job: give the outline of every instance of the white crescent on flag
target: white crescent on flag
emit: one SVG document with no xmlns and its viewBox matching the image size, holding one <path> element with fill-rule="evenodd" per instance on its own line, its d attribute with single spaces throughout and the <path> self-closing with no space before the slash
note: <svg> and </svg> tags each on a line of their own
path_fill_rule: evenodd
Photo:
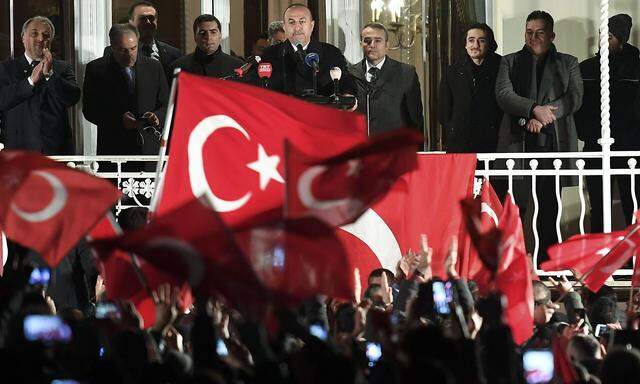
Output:
<svg viewBox="0 0 640 384">
<path fill-rule="evenodd" d="M 237 210 L 246 204 L 252 196 L 252 192 L 248 192 L 238 199 L 234 200 L 225 200 L 215 195 L 210 186 L 205 174 L 203 155 L 203 150 L 204 144 L 209 137 L 218 130 L 222 128 L 229 128 L 234 129 L 243 134 L 246 139 L 250 141 L 250 136 L 243 127 L 238 124 L 235 120 L 225 115 L 216 115 L 205 118 L 197 125 L 189 136 L 188 145 L 189 171 L 190 186 L 194 196 L 199 196 L 206 194 L 213 202 L 215 210 L 219 212 L 229 212 Z"/>
<path fill-rule="evenodd" d="M 349 198 L 329 200 L 319 200 L 312 194 L 312 184 L 315 178 L 322 174 L 326 170 L 326 166 L 319 165 L 317 166 L 313 166 L 301 174 L 298 184 L 297 189 L 299 197 L 302 203 L 308 208 L 320 210 L 328 210 L 342 206 L 361 206 L 362 203 L 356 199 L 349 199 Z"/>
<path fill-rule="evenodd" d="M 49 204 L 39 211 L 33 212 L 27 212 L 22 209 L 15 203 L 11 203 L 10 207 L 13 212 L 25 221 L 32 222 L 42 222 L 50 219 L 55 216 L 65 207 L 68 197 L 68 193 L 63 183 L 57 177 L 50 173 L 45 171 L 33 171 L 32 174 L 41 177 L 51 185 L 53 192 L 53 196 Z"/>
<path fill-rule="evenodd" d="M 394 234 L 387 224 L 373 209 L 370 208 L 362 214 L 358 220 L 353 223 L 340 227 L 343 230 L 355 236 L 367 245 L 376 256 L 383 268 L 394 271 L 398 260 L 403 256 L 398 242 Z"/>
</svg>

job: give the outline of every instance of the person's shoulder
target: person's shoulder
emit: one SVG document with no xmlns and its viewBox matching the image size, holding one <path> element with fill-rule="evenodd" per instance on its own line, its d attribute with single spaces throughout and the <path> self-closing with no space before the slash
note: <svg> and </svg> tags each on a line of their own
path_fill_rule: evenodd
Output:
<svg viewBox="0 0 640 384">
<path fill-rule="evenodd" d="M 343 56 L 343 54 L 341 50 L 337 47 L 329 43 L 321 42 L 317 41 L 319 42 L 317 42 L 325 53 L 328 53 L 334 55 L 338 55 Z"/>
<path fill-rule="evenodd" d="M 110 59 L 109 56 L 105 56 L 94 59 L 88 63 L 87 63 L 86 67 L 87 69 L 92 68 L 94 69 L 106 67 L 108 64 Z"/>
<path fill-rule="evenodd" d="M 145 66 L 147 68 L 160 69 L 158 70 L 163 71 L 163 68 L 161 63 L 157 60 L 147 57 L 143 55 L 138 55 L 138 56 L 137 60 L 139 65 Z"/>
<path fill-rule="evenodd" d="M 190 53 L 179 58 L 174 61 L 173 60 L 172 67 L 175 68 L 181 68 L 186 65 L 187 65 L 192 61 L 194 54 L 195 53 Z"/>
<path fill-rule="evenodd" d="M 221 57 L 226 61 L 231 64 L 237 66 L 241 66 L 246 63 L 241 59 L 239 58 L 223 52 L 220 52 Z"/>
<path fill-rule="evenodd" d="M 398 71 L 404 73 L 412 73 L 416 72 L 416 69 L 414 65 L 402 62 L 391 58 L 391 57 L 387 56 L 383 65 L 389 65 L 394 71 Z"/>
<path fill-rule="evenodd" d="M 168 43 L 158 40 L 156 40 L 157 45 L 168 52 L 170 55 L 175 56 L 181 56 L 182 52 L 177 48 L 173 46 Z"/>
<path fill-rule="evenodd" d="M 573 62 L 578 63 L 578 61 L 577 57 L 570 54 L 559 52 L 558 51 L 557 55 L 559 59 L 560 60 L 564 62 L 569 63 Z"/>
<path fill-rule="evenodd" d="M 275 45 L 272 45 L 266 48 L 260 58 L 264 61 L 268 61 L 279 56 L 282 49 L 284 49 L 284 44 L 289 42 L 286 40 L 283 42 L 279 43 Z"/>
</svg>

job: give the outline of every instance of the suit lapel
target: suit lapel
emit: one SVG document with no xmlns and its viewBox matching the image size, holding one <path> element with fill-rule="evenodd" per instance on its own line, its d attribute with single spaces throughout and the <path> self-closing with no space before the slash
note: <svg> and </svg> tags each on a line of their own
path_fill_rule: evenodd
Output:
<svg viewBox="0 0 640 384">
<path fill-rule="evenodd" d="M 149 85 L 153 83 L 149 80 L 149 64 L 143 59 L 141 60 L 139 59 L 136 64 L 136 81 L 135 85 L 136 89 L 136 93 L 135 97 L 136 103 L 136 109 L 142 108 L 144 104 L 144 97 L 146 93 L 148 84 Z M 139 110 L 136 112 L 140 113 L 147 112 Z M 152 58 L 147 60 L 153 60 Z"/>
</svg>

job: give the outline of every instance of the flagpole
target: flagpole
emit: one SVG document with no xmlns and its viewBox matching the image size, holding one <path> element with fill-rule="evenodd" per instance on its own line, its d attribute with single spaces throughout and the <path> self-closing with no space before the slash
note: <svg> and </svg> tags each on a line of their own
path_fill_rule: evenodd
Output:
<svg viewBox="0 0 640 384">
<path fill-rule="evenodd" d="M 178 75 L 182 69 L 176 68 L 174 71 L 172 81 L 166 116 L 165 119 L 163 133 L 160 143 L 159 156 L 158 161 L 156 166 L 155 185 L 154 193 L 149 208 L 150 214 L 155 211 L 162 192 L 163 185 L 166 168 L 164 170 L 163 165 L 166 155 L 166 151 L 171 129 L 175 106 L 175 100 L 176 96 Z"/>
<path fill-rule="evenodd" d="M 640 224 L 636 224 L 633 229 L 628 232 L 618 243 L 616 243 L 612 249 L 599 260 L 601 260 L 605 258 L 609 255 L 615 250 L 631 236 L 635 233 L 640 229 Z M 571 286 L 573 290 L 578 284 L 582 284 L 586 278 L 594 271 L 598 263 L 595 264 Z M 554 303 L 556 304 L 562 301 L 566 296 L 569 292 L 564 292 Z"/>
</svg>

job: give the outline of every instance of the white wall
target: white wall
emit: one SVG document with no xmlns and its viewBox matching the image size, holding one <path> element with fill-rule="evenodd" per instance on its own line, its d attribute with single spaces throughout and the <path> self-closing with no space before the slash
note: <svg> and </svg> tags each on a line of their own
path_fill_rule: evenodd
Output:
<svg viewBox="0 0 640 384">
<path fill-rule="evenodd" d="M 498 53 L 505 54 L 511 53 L 521 49 L 524 44 L 524 26 L 527 15 L 532 11 L 538 9 L 547 11 L 554 17 L 556 37 L 555 43 L 559 51 L 574 55 L 581 61 L 592 56 L 597 52 L 599 19 L 600 15 L 599 0 L 489 0 L 492 13 L 492 18 L 488 21 L 494 30 L 498 44 Z M 634 19 L 634 23 L 640 21 L 640 0 L 610 0 L 609 16 L 619 13 L 627 13 Z M 637 46 L 640 39 L 640 28 L 634 26 L 631 33 L 630 43 Z"/>
</svg>

